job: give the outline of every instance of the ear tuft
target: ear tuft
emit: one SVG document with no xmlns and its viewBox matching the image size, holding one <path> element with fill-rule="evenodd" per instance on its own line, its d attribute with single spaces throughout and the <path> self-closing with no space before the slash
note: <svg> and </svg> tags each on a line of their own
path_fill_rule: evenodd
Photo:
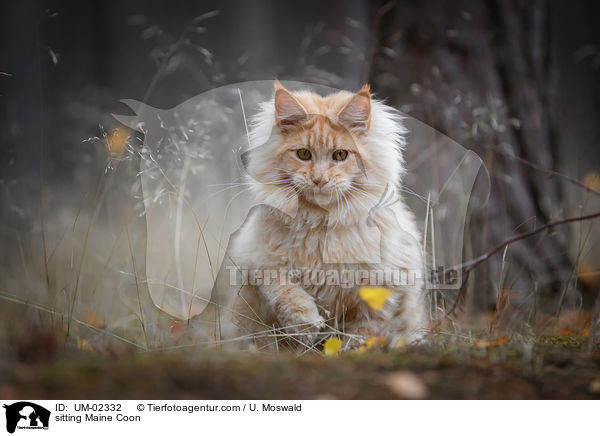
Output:
<svg viewBox="0 0 600 436">
<path fill-rule="evenodd" d="M 363 95 L 369 98 L 370 100 L 370 84 L 366 83 L 368 84 L 364 84 L 362 88 L 356 93 L 359 95 Z"/>
<path fill-rule="evenodd" d="M 304 107 L 302 105 L 291 92 L 286 89 L 277 79 L 274 83 L 275 91 L 275 96 L 274 100 L 275 108 L 275 117 L 277 125 L 283 130 L 293 127 L 307 120 L 308 114 Z"/>
<path fill-rule="evenodd" d="M 279 90 L 280 89 L 286 89 L 281 83 L 278 79 L 274 79 L 274 87 L 275 91 Z"/>
<path fill-rule="evenodd" d="M 371 107 L 370 88 L 370 84 L 365 84 L 350 100 L 338 114 L 338 121 L 349 129 L 357 132 L 358 133 L 364 133 L 369 130 L 370 123 Z"/>
</svg>

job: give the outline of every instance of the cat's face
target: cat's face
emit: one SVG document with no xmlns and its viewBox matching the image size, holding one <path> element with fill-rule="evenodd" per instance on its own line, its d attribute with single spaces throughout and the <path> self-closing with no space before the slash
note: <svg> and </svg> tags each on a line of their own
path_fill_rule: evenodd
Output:
<svg viewBox="0 0 600 436">
<path fill-rule="evenodd" d="M 276 183 L 291 194 L 295 192 L 302 201 L 330 210 L 335 207 L 347 206 L 349 201 L 361 196 L 365 197 L 366 175 L 366 166 L 371 158 L 369 151 L 363 146 L 362 141 L 369 130 L 371 103 L 368 85 L 355 94 L 343 91 L 325 97 L 312 93 L 292 93 L 276 82 L 274 109 L 277 139 L 262 157 L 263 163 L 259 180 Z"/>
<path fill-rule="evenodd" d="M 353 183 L 357 182 L 363 174 L 361 168 L 359 151 L 351 134 L 344 128 L 336 124 L 325 115 L 311 115 L 306 123 L 283 134 L 278 147 L 277 159 L 281 174 L 287 176 L 290 184 L 295 187 L 297 193 L 307 201 L 322 206 L 326 206 L 333 202 L 339 202 L 353 187 Z"/>
</svg>

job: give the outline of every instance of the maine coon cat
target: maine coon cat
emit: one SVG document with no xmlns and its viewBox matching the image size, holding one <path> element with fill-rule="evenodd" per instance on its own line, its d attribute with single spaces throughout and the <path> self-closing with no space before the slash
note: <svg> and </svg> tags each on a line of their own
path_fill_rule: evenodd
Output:
<svg viewBox="0 0 600 436">
<path fill-rule="evenodd" d="M 246 335 L 276 327 L 284 328 L 302 342 L 313 341 L 320 331 L 337 332 L 347 345 L 355 344 L 368 337 L 378 335 L 387 337 L 392 345 L 401 337 L 411 341 L 422 338 L 427 324 L 423 277 L 424 269 L 419 235 L 414 216 L 402 200 L 400 189 L 405 166 L 402 154 L 405 130 L 400 117 L 393 109 L 372 97 L 368 84 L 356 93 L 343 91 L 326 96 L 306 91 L 292 92 L 276 81 L 273 99 L 263 104 L 251 127 L 249 151 L 245 155 L 249 189 L 262 205 L 253 209 L 239 231 L 232 236 L 230 254 L 236 266 L 250 272 L 244 285 L 236 290 L 237 296 L 233 306 L 239 335 Z M 394 291 L 381 310 L 374 310 L 360 298 L 358 290 L 361 285 L 378 285 Z"/>
</svg>

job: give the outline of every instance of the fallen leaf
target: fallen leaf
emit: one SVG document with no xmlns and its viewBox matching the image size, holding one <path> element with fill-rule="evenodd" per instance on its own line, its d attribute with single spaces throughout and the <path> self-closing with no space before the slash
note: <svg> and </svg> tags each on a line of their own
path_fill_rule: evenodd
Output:
<svg viewBox="0 0 600 436">
<path fill-rule="evenodd" d="M 600 174 L 596 172 L 589 172 L 584 176 L 583 183 L 589 188 L 593 190 L 599 190 L 600 188 Z"/>
<path fill-rule="evenodd" d="M 361 287 L 359 290 L 359 296 L 372 308 L 376 310 L 382 310 L 388 298 L 392 295 L 392 291 L 383 287 Z"/>
<path fill-rule="evenodd" d="M 562 329 L 558 332 L 560 336 L 577 336 L 578 334 L 578 332 L 574 330 L 568 329 Z"/>
<path fill-rule="evenodd" d="M 101 329 L 105 327 L 104 323 L 99 316 L 92 312 L 90 312 L 86 315 L 85 320 L 85 322 L 90 325 Z"/>
<path fill-rule="evenodd" d="M 93 347 L 89 344 L 88 340 L 86 339 L 77 338 L 77 349 L 81 351 L 94 352 L 94 351 Z"/>
<path fill-rule="evenodd" d="M 331 356 L 338 355 L 340 351 L 340 349 L 342 345 L 342 341 L 338 338 L 336 337 L 332 337 L 325 342 L 324 347 L 324 352 L 326 356 Z"/>
<path fill-rule="evenodd" d="M 389 342 L 385 337 L 381 336 L 373 336 L 365 340 L 365 346 L 367 346 L 367 348 L 380 347 L 387 346 Z"/>
<path fill-rule="evenodd" d="M 115 156 L 120 156 L 123 152 L 128 143 L 131 134 L 131 130 L 125 127 L 117 127 L 109 132 L 106 136 L 105 141 L 106 146 L 109 154 Z"/>
<path fill-rule="evenodd" d="M 363 352 L 369 349 L 374 348 L 381 348 L 387 346 L 389 343 L 388 339 L 382 336 L 372 336 L 364 341 L 364 344 L 356 349 L 357 352 Z"/>
<path fill-rule="evenodd" d="M 424 399 L 428 394 L 428 389 L 424 382 L 414 373 L 407 371 L 397 371 L 384 376 L 383 383 L 397 396 L 404 399 Z"/>
<path fill-rule="evenodd" d="M 580 330 L 564 329 L 559 330 L 559 332 L 558 332 L 560 336 L 582 336 L 589 337 L 590 333 L 590 330 L 588 326 Z"/>
<path fill-rule="evenodd" d="M 589 386 L 589 389 L 591 393 L 600 394 L 600 379 L 596 379 L 592 381 Z"/>
<path fill-rule="evenodd" d="M 485 341 L 480 341 L 476 342 L 476 346 L 484 348 L 488 347 L 495 346 L 505 343 L 509 341 L 509 337 L 507 336 L 502 336 L 498 338 L 493 340 Z"/>
</svg>

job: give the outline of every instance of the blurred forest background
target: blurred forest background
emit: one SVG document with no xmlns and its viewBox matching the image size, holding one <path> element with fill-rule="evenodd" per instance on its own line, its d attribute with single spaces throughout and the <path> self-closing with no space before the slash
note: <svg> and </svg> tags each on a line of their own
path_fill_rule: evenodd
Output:
<svg viewBox="0 0 600 436">
<path fill-rule="evenodd" d="M 13 1 L 0 3 L 0 140 L 2 157 L 0 164 L 2 294 L 18 294 L 23 283 L 36 287 L 45 282 L 63 290 L 73 281 L 53 278 L 52 267 L 28 272 L 26 259 L 52 256 L 52 244 L 42 238 L 24 247 L 14 239 L 44 228 L 44 210 L 72 220 L 80 211 L 65 208 L 52 193 L 41 194 L 40 187 L 80 198 L 93 198 L 94 192 L 80 187 L 94 187 L 106 168 L 106 151 L 83 141 L 118 126 L 110 113 L 124 113 L 119 99 L 132 98 L 160 108 L 170 108 L 204 91 L 231 83 L 279 78 L 354 90 L 369 81 L 375 94 L 406 113 L 426 123 L 482 157 L 491 179 L 479 184 L 492 190 L 486 204 L 474 200 L 465 230 L 464 260 L 475 259 L 517 234 L 536 230 L 547 223 L 600 212 L 600 52 L 599 1 L 587 0 L 574 2 L 539 0 L 442 1 L 240 1 L 181 0 L 174 2 L 148 1 Z M 544 327 L 561 312 L 571 317 L 561 326 L 586 336 L 598 334 L 600 271 L 600 224 L 592 219 L 549 228 L 501 249 L 493 257 L 471 269 L 465 288 L 449 297 L 457 306 L 450 319 L 472 321 L 491 314 L 494 325 L 533 326 L 536 320 Z M 6 315 L 23 302 L 8 298 L 2 304 Z M 26 281 L 11 277 L 15 264 Z M 100 329 L 103 323 L 91 317 L 86 322 Z"/>
</svg>

